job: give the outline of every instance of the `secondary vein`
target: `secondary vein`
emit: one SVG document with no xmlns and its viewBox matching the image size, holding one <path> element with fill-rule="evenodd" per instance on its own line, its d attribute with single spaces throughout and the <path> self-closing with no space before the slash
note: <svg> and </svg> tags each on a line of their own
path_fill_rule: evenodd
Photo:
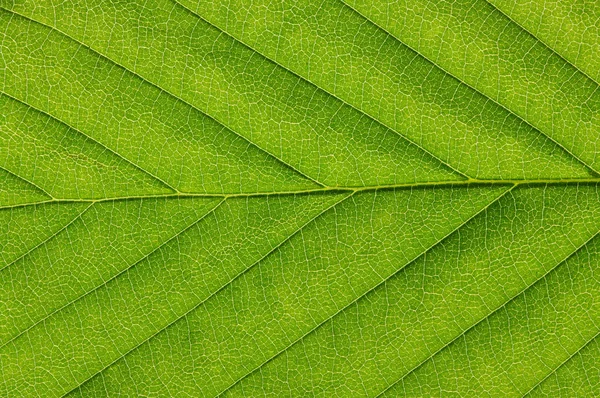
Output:
<svg viewBox="0 0 600 398">
<path fill-rule="evenodd" d="M 274 59 L 269 57 L 223 29 L 207 20 L 202 16 L 176 0 L 171 0 L 177 5 L 186 10 L 199 19 L 213 27 L 229 37 L 273 64 L 285 70 L 296 77 L 339 101 L 355 110 L 371 120 L 403 138 L 405 140 L 416 147 L 460 176 L 466 179 L 471 179 L 472 177 L 455 168 L 448 163 L 414 141 L 405 135 L 399 132 L 363 110 L 344 100 L 331 92 L 285 66 Z"/>
<path fill-rule="evenodd" d="M 550 274 L 555 271 L 560 266 L 575 255 L 595 238 L 600 235 L 600 230 L 595 233 L 582 244 L 576 248 L 561 261 L 559 262 L 534 281 L 521 290 L 495 309 L 493 310 L 457 335 L 419 363 L 374 397 L 375 398 L 379 398 L 387 391 L 420 368 L 434 357 L 439 354 L 450 346 L 461 337 L 465 335 L 472 330 L 478 325 L 485 321 L 522 295 L 531 288 L 545 279 Z"/>
<path fill-rule="evenodd" d="M 297 234 L 324 214 L 334 208 L 341 203 L 353 196 L 354 193 L 350 193 L 341 199 L 327 207 L 306 222 L 253 263 L 241 271 L 226 283 L 195 305 L 160 329 L 156 331 L 151 335 L 141 341 L 133 347 L 93 374 L 76 386 L 70 389 L 62 396 L 63 398 L 79 388 L 87 382 L 113 365 L 121 359 L 125 357 L 159 334 L 163 332 L 176 323 L 184 318 L 220 292 L 222 291 L 257 265 Z"/>
<path fill-rule="evenodd" d="M 350 5 L 344 0 L 339 0 L 347 7 L 373 25 L 391 37 L 402 45 L 408 48 L 447 75 L 495 104 L 507 112 L 516 117 L 528 126 L 545 137 L 551 142 L 569 155 L 596 175 L 600 174 L 600 171 L 594 169 L 593 167 L 573 153 L 564 146 L 549 135 L 535 126 L 523 117 L 514 111 L 490 96 L 481 91 L 447 70 L 414 48 L 405 43 L 398 37 L 386 29 L 375 22 L 367 16 Z"/>
<path fill-rule="evenodd" d="M 275 160 L 279 163 L 294 171 L 302 177 L 311 181 L 320 187 L 326 187 L 323 183 L 301 171 L 297 168 L 265 149 L 261 147 L 241 134 L 237 132 L 220 120 L 181 98 L 173 93 L 152 82 L 134 71 L 122 65 L 91 47 L 55 27 L 48 25 L 44 23 L 0 6 L 0 9 L 21 17 L 29 21 L 33 22 L 57 32 L 68 39 L 73 41 L 97 55 L 99 57 L 108 61 L 114 65 L 137 77 L 143 82 L 155 88 L 191 108 L 195 111 L 210 119 L 250 144 L 251 145 Z M 169 186 L 173 191 L 178 192 L 176 189 Z M 108 148 L 106 148 L 112 152 L 115 152 Z M 142 170 L 139 166 L 135 166 Z"/>
<path fill-rule="evenodd" d="M 79 134 L 105 149 L 110 153 L 134 167 L 138 170 L 151 177 L 170 190 L 174 192 L 179 192 L 178 190 L 157 176 L 138 165 L 100 142 L 54 115 L 36 107 L 21 99 L 15 97 L 5 92 L 0 91 L 0 95 L 3 95 L 12 100 L 22 104 L 50 118 L 67 127 L 71 131 L 73 131 Z M 45 193 L 47 192 L 32 183 L 32 185 L 36 186 Z M 54 197 L 52 195 L 48 194 L 50 197 Z"/>
<path fill-rule="evenodd" d="M 42 188 L 36 184 L 29 180 L 4 167 L 0 166 L 0 169 L 5 171 L 9 174 L 19 179 L 20 180 L 25 182 L 33 187 L 45 195 L 52 199 L 55 199 L 52 195 Z M 2 95 L 1 91 L 0 95 Z"/>
<path fill-rule="evenodd" d="M 311 329 L 284 348 L 244 375 L 215 396 L 215 398 L 222 396 L 226 392 L 258 370 L 281 355 L 293 346 L 300 342 L 347 309 L 377 289 L 382 287 L 385 283 L 415 262 L 419 258 L 430 251 L 447 238 L 459 230 L 470 221 L 479 215 L 514 189 L 516 185 L 513 185 L 485 206 L 468 218 L 429 247 L 424 250 L 388 276 L 384 278 L 374 286 L 364 292 L 341 308 L 336 312 L 322 321 Z"/>
<path fill-rule="evenodd" d="M 558 52 L 558 51 L 551 47 L 541 39 L 539 38 L 522 25 L 498 7 L 488 0 L 482 0 L 484 1 L 501 14 L 508 19 L 514 24 L 524 31 L 530 36 L 540 43 L 559 57 L 565 62 L 571 66 L 598 86 L 600 85 L 597 81 L 576 65 Z"/>
<path fill-rule="evenodd" d="M 9 263 L 4 266 L 0 268 L 0 272 L 6 269 L 20 260 L 29 254 L 43 246 L 57 236 L 72 224 L 91 208 L 95 204 L 92 202 L 86 207 L 77 215 L 61 228 L 33 247 Z M 53 202 L 52 200 L 48 202 Z"/>
<path fill-rule="evenodd" d="M 527 396 L 546 380 L 551 376 L 557 372 L 557 371 L 571 360 L 579 353 L 585 348 L 591 344 L 596 338 L 600 337 L 600 330 L 595 335 L 570 355 L 562 362 L 537 383 L 532 387 L 522 396 L 523 398 Z"/>
<path fill-rule="evenodd" d="M 188 230 L 212 213 L 226 200 L 222 198 L 217 204 L 198 219 L 182 229 L 161 243 L 142 257 L 131 264 L 99 285 L 70 301 L 37 321 L 0 345 L 0 350 L 7 345 L 20 337 L 39 324 L 92 293 L 97 290 L 106 285 L 111 281 L 117 278 L 140 263 L 181 234 Z M 92 205 L 90 205 L 77 217 L 63 228 L 64 229 L 83 214 Z M 39 246 L 52 238 L 48 238 L 46 241 L 42 242 Z M 52 236 L 58 235 L 58 231 L 57 233 Z M 22 256 L 23 258 L 27 253 Z"/>
</svg>

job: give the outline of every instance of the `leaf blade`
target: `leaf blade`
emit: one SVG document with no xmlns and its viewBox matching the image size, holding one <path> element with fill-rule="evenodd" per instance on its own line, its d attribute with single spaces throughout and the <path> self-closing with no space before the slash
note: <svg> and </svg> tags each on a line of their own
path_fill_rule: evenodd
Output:
<svg viewBox="0 0 600 398">
<path fill-rule="evenodd" d="M 63 2 L 20 0 L 0 4 L 0 360 L 0 396 L 256 396 L 595 395 L 599 289 L 596 268 L 600 226 L 598 157 L 599 96 L 595 53 L 594 6 L 578 0 L 569 5 L 477 0 L 440 1 L 314 0 L 287 2 L 227 0 L 214 4 L 189 0 L 75 1 Z M 564 41 L 551 38 L 553 32 L 570 32 Z"/>
</svg>

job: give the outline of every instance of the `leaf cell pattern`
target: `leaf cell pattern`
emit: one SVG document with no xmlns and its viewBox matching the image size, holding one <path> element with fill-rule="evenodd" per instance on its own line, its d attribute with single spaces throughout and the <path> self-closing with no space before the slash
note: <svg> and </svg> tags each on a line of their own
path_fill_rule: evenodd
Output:
<svg viewBox="0 0 600 398">
<path fill-rule="evenodd" d="M 427 396 L 600 397 L 600 4 L 590 0 L 442 0 L 305 0 L 299 1 L 95 0 L 0 0 L 0 397 L 250 397 L 267 396 L 422 397 Z"/>
</svg>

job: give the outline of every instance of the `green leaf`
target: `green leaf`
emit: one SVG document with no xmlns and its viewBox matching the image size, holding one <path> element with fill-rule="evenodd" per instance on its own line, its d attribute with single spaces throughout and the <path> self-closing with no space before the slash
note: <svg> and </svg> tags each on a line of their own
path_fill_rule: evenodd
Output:
<svg viewBox="0 0 600 398">
<path fill-rule="evenodd" d="M 0 11 L 0 397 L 274 396 L 423 397 L 435 396 L 566 397 L 600 396 L 600 32 L 600 7 L 594 1 L 414 0 L 308 0 L 296 1 L 100 0 L 3 0 Z"/>
</svg>

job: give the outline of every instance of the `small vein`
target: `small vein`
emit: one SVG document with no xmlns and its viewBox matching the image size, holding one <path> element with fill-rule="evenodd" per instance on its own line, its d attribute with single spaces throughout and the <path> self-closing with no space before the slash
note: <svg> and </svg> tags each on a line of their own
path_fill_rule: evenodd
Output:
<svg viewBox="0 0 600 398">
<path fill-rule="evenodd" d="M 488 95 L 453 74 L 414 48 L 405 43 L 398 37 L 383 27 L 376 23 L 367 16 L 348 4 L 345 0 L 339 0 L 347 7 L 377 28 L 391 37 L 399 43 L 412 51 L 449 76 L 493 103 L 520 120 L 535 131 L 547 138 L 551 142 L 578 162 L 590 171 L 595 175 L 600 174 L 600 171 L 594 169 L 593 167 L 577 156 L 560 143 L 553 138 L 548 134 L 536 127 L 526 119 Z"/>
<path fill-rule="evenodd" d="M 36 184 L 10 170 L 5 168 L 5 167 L 0 166 L 0 169 L 17 178 L 27 183 L 45 195 L 52 199 L 54 199 L 54 197 L 49 193 L 45 190 Z M 1 92 L 0 95 L 2 95 Z"/>
<path fill-rule="evenodd" d="M 561 363 L 531 388 L 522 396 L 523 398 L 527 396 L 547 379 L 554 374 L 580 352 L 597 338 L 600 336 L 600 330 L 595 335 L 570 355 Z"/>
<path fill-rule="evenodd" d="M 378 289 L 391 279 L 416 261 L 422 256 L 437 246 L 442 242 L 491 206 L 505 196 L 514 189 L 516 185 L 513 185 L 498 196 L 485 206 L 464 221 L 455 228 L 429 247 L 417 255 L 411 260 L 407 261 L 404 265 L 372 287 L 341 308 L 336 312 L 322 321 L 311 329 L 284 348 L 244 375 L 231 384 L 225 389 L 215 396 L 215 398 L 220 396 L 231 389 L 240 382 L 254 373 L 298 343 L 313 333 L 325 324 L 340 314 L 370 293 Z"/>
<path fill-rule="evenodd" d="M 37 112 L 46 116 L 69 128 L 70 130 L 75 132 L 88 139 L 124 161 L 152 178 L 174 192 L 179 192 L 178 190 L 157 176 L 151 173 L 123 156 L 85 133 L 79 130 L 57 117 L 22 100 L 0 90 L 0 95 L 3 95 L 10 99 L 26 106 Z"/>
<path fill-rule="evenodd" d="M 391 131 L 429 156 L 445 166 L 453 172 L 466 179 L 472 179 L 474 178 L 457 169 L 408 137 L 392 128 L 378 119 L 344 100 L 336 95 L 299 74 L 247 44 L 243 41 L 217 26 L 212 23 L 199 14 L 176 0 L 171 0 L 177 5 L 186 10 L 196 17 L 224 34 L 268 61 L 307 83 L 360 113 L 369 119 Z"/>
<path fill-rule="evenodd" d="M 72 300 L 45 316 L 0 345 L 0 349 L 19 338 L 39 324 L 60 312 L 71 305 L 89 295 L 125 273 L 149 257 L 159 249 L 197 224 L 206 217 L 215 211 L 226 199 L 224 198 L 212 208 L 195 221 L 164 241 L 145 255 L 128 266 L 99 285 Z"/>
<path fill-rule="evenodd" d="M 94 203 L 92 202 L 71 220 L 61 228 L 36 245 L 20 256 L 9 263 L 0 268 L 0 273 L 6 269 L 26 256 L 46 244 L 58 235 L 78 219 L 92 207 Z M 52 203 L 52 201 L 48 201 L 47 203 Z"/>
<path fill-rule="evenodd" d="M 485 2 L 501 14 L 508 19 L 515 25 L 532 37 L 541 44 L 555 54 L 572 67 L 598 86 L 600 85 L 597 81 L 576 65 L 558 52 L 558 51 L 548 45 L 546 42 L 539 38 L 521 24 L 514 19 L 498 7 L 488 0 L 482 0 Z"/>
<path fill-rule="evenodd" d="M 354 191 L 343 197 L 339 200 L 324 209 L 306 222 L 270 250 L 249 266 L 241 271 L 222 286 L 185 312 L 158 330 L 118 357 L 101 369 L 94 373 L 78 385 L 68 391 L 61 397 L 65 397 L 82 386 L 89 381 L 109 368 L 123 358 L 127 356 L 149 341 L 175 324 L 186 317 L 191 313 L 213 297 L 218 294 L 261 262 L 266 258 L 277 250 L 292 238 L 300 232 L 307 226 L 315 221 L 327 212 L 354 195 Z"/>
<path fill-rule="evenodd" d="M 71 40 L 95 54 L 99 57 L 108 61 L 112 64 L 122 69 L 135 76 L 145 83 L 159 90 L 167 95 L 188 106 L 204 116 L 210 119 L 242 139 L 249 144 L 291 170 L 321 187 L 327 186 L 314 178 L 308 175 L 267 150 L 261 147 L 243 135 L 237 132 L 215 117 L 207 113 L 199 108 L 167 90 L 163 88 L 130 69 L 122 65 L 91 47 L 62 31 L 57 28 L 11 10 L 1 7 L 1 9 L 19 16 L 29 21 L 33 22 L 57 32 L 67 38 Z M 174 191 L 178 191 L 172 188 Z"/>
<path fill-rule="evenodd" d="M 460 333 L 411 369 L 397 380 L 391 384 L 373 398 L 380 397 L 387 391 L 407 377 L 409 375 L 415 372 L 426 363 L 446 349 L 454 342 L 463 336 L 478 325 L 485 321 L 504 308 L 509 304 L 524 294 L 528 290 L 546 278 L 550 274 L 556 270 L 567 261 L 574 256 L 595 238 L 600 236 L 600 230 L 599 230 L 583 243 L 559 262 L 530 284 L 528 285 L 495 309 L 467 328 Z"/>
</svg>

